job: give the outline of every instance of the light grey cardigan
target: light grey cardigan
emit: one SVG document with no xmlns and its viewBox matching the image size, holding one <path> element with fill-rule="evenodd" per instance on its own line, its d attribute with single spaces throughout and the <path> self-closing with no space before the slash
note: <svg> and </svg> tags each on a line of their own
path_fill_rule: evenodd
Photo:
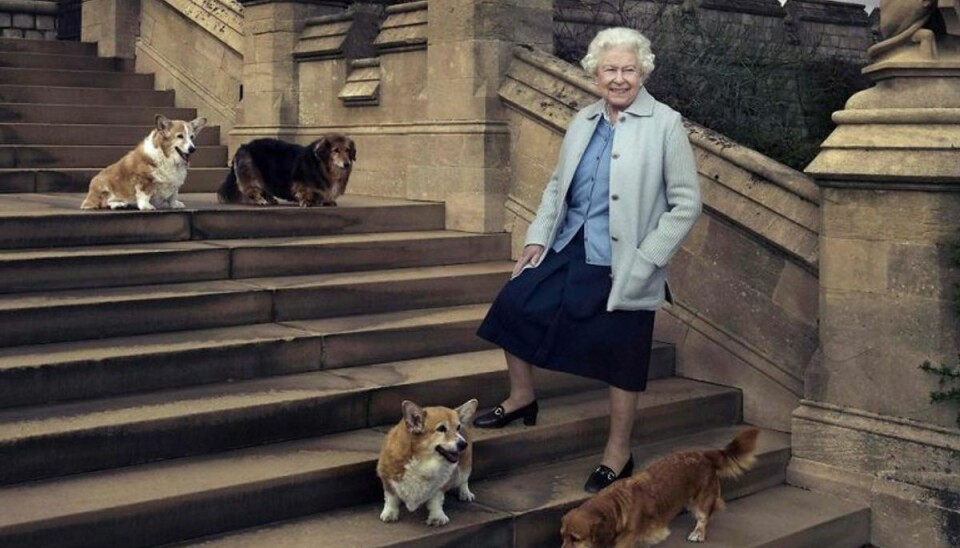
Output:
<svg viewBox="0 0 960 548">
<path fill-rule="evenodd" d="M 693 226 L 701 211 L 700 193 L 693 153 L 679 114 L 654 98 L 642 87 L 637 98 L 620 116 L 616 125 L 611 158 L 609 208 L 613 284 L 607 303 L 607 310 L 655 310 L 663 304 L 665 297 L 665 266 Z M 557 167 L 545 189 L 535 218 L 527 232 L 526 244 L 539 244 L 550 250 L 566 212 L 566 195 L 577 167 L 604 108 L 604 101 L 599 101 L 582 109 L 571 122 L 562 144 Z"/>
</svg>

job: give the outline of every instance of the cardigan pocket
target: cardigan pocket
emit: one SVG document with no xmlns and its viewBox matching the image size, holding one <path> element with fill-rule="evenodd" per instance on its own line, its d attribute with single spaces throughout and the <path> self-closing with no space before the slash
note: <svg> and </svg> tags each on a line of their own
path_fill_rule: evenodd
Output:
<svg viewBox="0 0 960 548">
<path fill-rule="evenodd" d="M 639 249 L 635 249 L 629 271 L 628 278 L 623 288 L 623 295 L 626 299 L 634 301 L 647 299 L 656 292 L 651 289 L 658 277 L 657 274 L 659 267 L 652 261 L 646 258 Z"/>
</svg>

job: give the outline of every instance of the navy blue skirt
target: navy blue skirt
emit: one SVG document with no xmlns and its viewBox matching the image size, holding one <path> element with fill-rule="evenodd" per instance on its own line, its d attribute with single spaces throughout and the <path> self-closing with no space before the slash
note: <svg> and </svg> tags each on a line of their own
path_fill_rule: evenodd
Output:
<svg viewBox="0 0 960 548">
<path fill-rule="evenodd" d="M 646 387 L 649 366 L 655 311 L 605 311 L 612 283 L 610 267 L 586 264 L 582 232 L 559 253 L 549 250 L 539 267 L 527 269 L 506 284 L 492 305 L 477 334 L 527 362 L 539 367 L 600 380 L 627 391 L 643 391 Z"/>
</svg>

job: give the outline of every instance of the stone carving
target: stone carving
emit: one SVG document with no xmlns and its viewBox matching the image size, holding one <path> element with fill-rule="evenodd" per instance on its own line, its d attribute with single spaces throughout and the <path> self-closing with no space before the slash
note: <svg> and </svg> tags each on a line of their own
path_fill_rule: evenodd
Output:
<svg viewBox="0 0 960 548">
<path fill-rule="evenodd" d="M 880 23 L 879 28 L 882 40 L 868 49 L 868 55 L 874 62 L 894 56 L 909 58 L 913 60 L 935 60 L 941 58 L 944 53 L 954 57 L 959 53 L 954 42 L 947 52 L 941 52 L 938 45 L 946 41 L 955 42 L 960 33 L 960 24 L 957 19 L 960 14 L 960 3 L 956 0 L 880 0 Z"/>
</svg>

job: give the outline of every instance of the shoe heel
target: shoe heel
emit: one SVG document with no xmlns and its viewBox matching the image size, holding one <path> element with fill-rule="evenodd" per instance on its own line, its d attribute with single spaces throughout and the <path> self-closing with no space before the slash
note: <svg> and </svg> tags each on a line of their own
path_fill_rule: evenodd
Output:
<svg viewBox="0 0 960 548">
<path fill-rule="evenodd" d="M 532 426 L 536 425 L 537 419 L 537 413 L 532 413 L 523 417 L 523 424 L 526 426 Z"/>
</svg>

